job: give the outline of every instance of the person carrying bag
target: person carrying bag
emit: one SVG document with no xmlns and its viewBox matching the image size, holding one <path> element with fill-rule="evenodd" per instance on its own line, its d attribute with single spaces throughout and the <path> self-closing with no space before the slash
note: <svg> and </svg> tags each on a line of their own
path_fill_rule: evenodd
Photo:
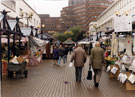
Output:
<svg viewBox="0 0 135 97">
<path fill-rule="evenodd" d="M 92 66 L 94 74 L 94 78 L 92 79 L 94 79 L 94 83 L 95 87 L 98 87 L 99 85 L 100 80 L 102 72 L 102 67 L 104 63 L 104 50 L 100 47 L 100 43 L 98 41 L 93 49 L 92 47 L 90 59 L 90 63 L 89 64 L 91 69 L 91 65 Z"/>
</svg>

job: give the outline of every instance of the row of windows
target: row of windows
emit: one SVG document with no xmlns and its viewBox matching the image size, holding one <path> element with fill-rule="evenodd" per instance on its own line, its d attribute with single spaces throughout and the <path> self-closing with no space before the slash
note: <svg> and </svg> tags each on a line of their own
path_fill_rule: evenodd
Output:
<svg viewBox="0 0 135 97">
<path fill-rule="evenodd" d="M 112 5 L 114 6 L 109 9 L 108 10 L 105 14 L 107 14 L 103 17 L 104 16 L 100 17 L 103 19 L 101 21 L 105 20 L 108 16 L 109 17 L 115 13 L 115 12 L 120 10 L 125 7 L 129 4 L 133 5 L 131 4 L 135 1 L 133 0 L 120 0 L 114 5 Z M 124 10 L 127 11 L 129 10 Z M 132 6 L 131 5 L 131 7 L 132 7 Z"/>
</svg>

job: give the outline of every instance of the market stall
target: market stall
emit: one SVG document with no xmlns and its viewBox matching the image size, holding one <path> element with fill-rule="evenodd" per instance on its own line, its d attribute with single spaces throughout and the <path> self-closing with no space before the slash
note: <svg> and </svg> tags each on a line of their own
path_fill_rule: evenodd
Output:
<svg viewBox="0 0 135 97">
<path fill-rule="evenodd" d="M 135 90 L 135 67 L 134 69 L 135 63 L 134 64 L 135 60 L 135 56 L 133 51 L 134 47 L 133 48 L 134 44 L 134 34 L 130 32 L 124 32 L 126 33 L 122 32 L 124 33 L 117 33 L 117 35 L 114 33 L 112 33 L 112 39 L 110 41 L 110 49 L 111 53 L 106 55 L 105 59 L 108 61 L 107 72 L 109 72 L 109 77 L 111 78 L 115 78 L 119 80 L 124 86 L 126 90 Z"/>
<path fill-rule="evenodd" d="M 21 38 L 23 35 L 20 30 L 19 23 L 19 19 L 17 16 L 16 19 L 11 20 L 7 20 L 7 14 L 8 12 L 4 11 L 6 10 L 3 10 L 1 15 L 0 18 L 1 16 L 0 21 L 0 41 L 1 39 L 0 44 L 1 46 L 0 51 L 1 55 L 0 53 L 1 58 L 0 56 L 1 63 L 0 61 L 1 65 L 1 71 L 2 71 L 1 73 L 3 77 L 6 77 L 8 73 L 7 74 L 7 70 L 9 70 L 9 67 L 8 69 L 10 61 L 13 57 L 17 55 L 18 57 L 20 53 L 18 52 L 20 51 L 17 51 L 16 46 L 20 47 L 21 45 Z M 18 41 L 18 43 L 15 42 Z M 17 49 L 19 50 L 20 48 Z"/>
</svg>

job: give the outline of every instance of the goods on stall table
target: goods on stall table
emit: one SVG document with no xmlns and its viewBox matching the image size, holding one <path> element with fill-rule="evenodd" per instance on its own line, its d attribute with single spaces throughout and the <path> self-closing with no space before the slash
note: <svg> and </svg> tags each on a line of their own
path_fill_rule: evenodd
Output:
<svg viewBox="0 0 135 97">
<path fill-rule="evenodd" d="M 19 63 L 23 63 L 25 61 L 24 58 L 23 59 L 20 55 L 18 58 L 17 56 L 17 60 Z"/>
<path fill-rule="evenodd" d="M 120 70 L 119 66 L 115 64 L 116 65 L 110 65 L 110 69 L 109 76 L 112 80 L 112 78 L 117 78 L 120 72 Z"/>
<path fill-rule="evenodd" d="M 125 84 L 126 91 L 127 90 L 135 90 L 135 83 L 131 83 L 128 79 Z M 126 74 L 129 80 L 129 77 L 132 75 L 134 75 L 135 78 L 135 74 L 128 72 L 126 72 Z"/>
</svg>

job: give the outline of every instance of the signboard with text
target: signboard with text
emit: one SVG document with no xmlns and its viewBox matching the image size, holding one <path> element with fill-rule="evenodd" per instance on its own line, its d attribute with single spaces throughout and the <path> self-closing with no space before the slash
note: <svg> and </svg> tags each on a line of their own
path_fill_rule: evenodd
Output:
<svg viewBox="0 0 135 97">
<path fill-rule="evenodd" d="M 115 32 L 128 32 L 132 31 L 132 17 L 130 15 L 126 16 L 125 15 L 123 16 L 115 16 L 114 19 L 114 28 Z"/>
</svg>

